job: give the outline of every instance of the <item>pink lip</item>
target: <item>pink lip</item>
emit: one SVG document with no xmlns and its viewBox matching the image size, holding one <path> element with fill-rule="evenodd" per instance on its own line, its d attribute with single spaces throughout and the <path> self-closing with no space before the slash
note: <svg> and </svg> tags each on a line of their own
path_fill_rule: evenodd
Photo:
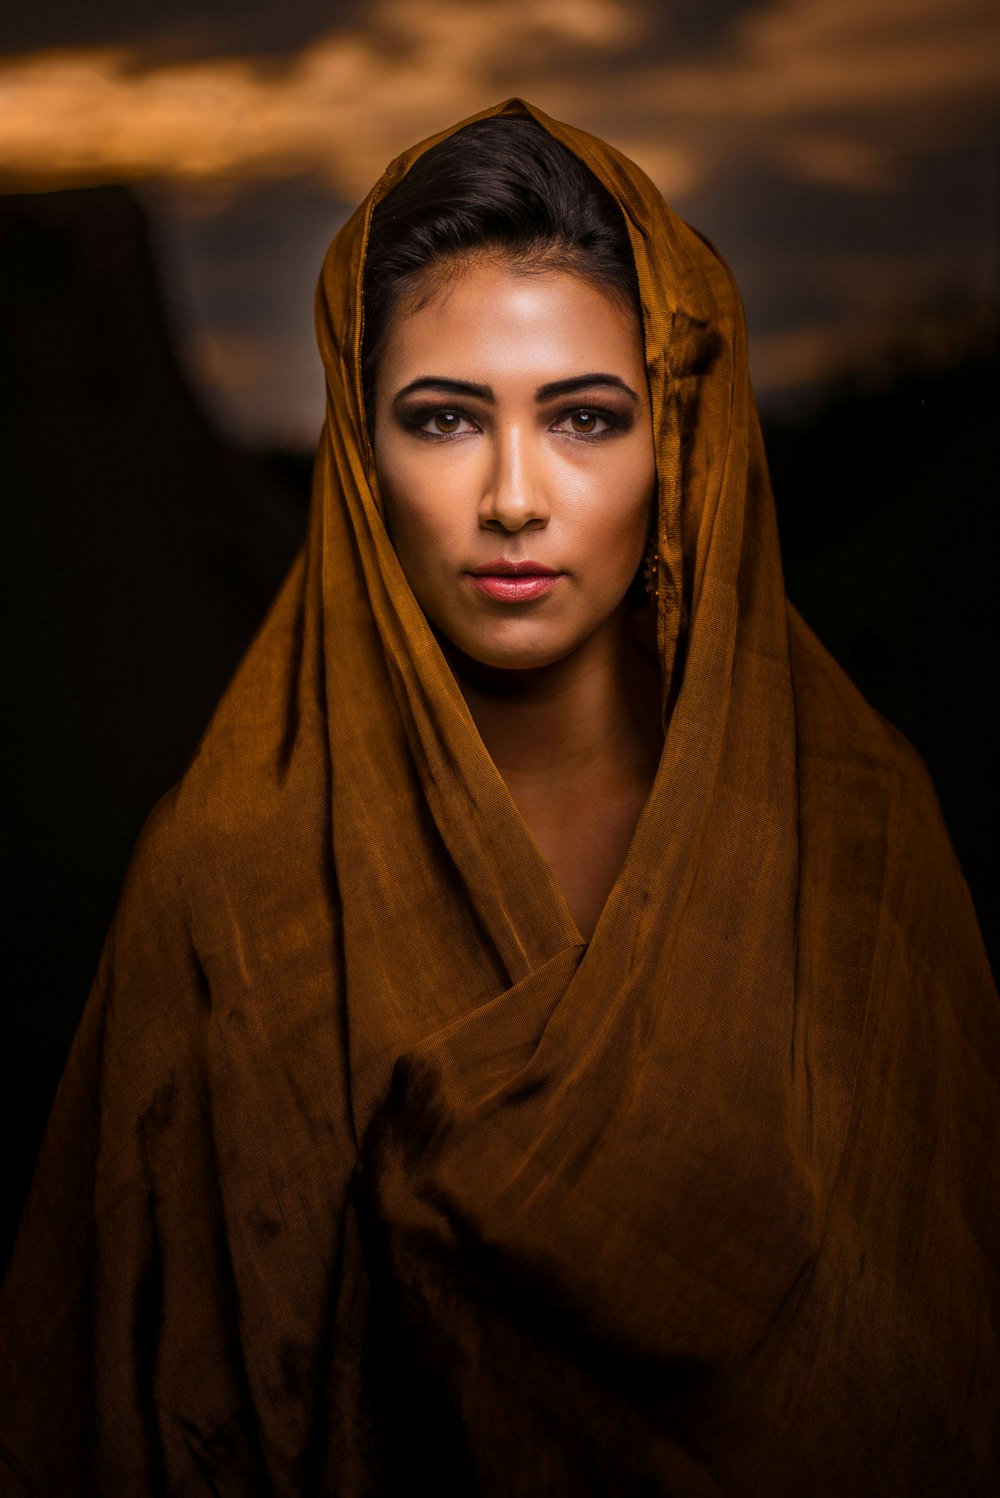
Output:
<svg viewBox="0 0 1000 1498">
<path fill-rule="evenodd" d="M 497 559 L 470 571 L 471 580 L 477 590 L 495 599 L 510 602 L 523 602 L 540 596 L 550 590 L 562 575 L 551 568 L 528 559 L 513 561 L 505 559 Z"/>
<path fill-rule="evenodd" d="M 560 574 L 556 573 L 521 575 L 475 574 L 470 574 L 473 586 L 482 593 L 495 599 L 508 602 L 521 602 L 530 600 L 549 592 L 559 580 Z"/>
</svg>

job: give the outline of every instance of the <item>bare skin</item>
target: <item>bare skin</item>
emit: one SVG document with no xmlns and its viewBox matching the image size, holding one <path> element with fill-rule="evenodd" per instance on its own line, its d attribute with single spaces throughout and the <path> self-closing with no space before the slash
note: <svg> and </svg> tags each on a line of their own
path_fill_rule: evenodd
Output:
<svg viewBox="0 0 1000 1498">
<path fill-rule="evenodd" d="M 559 886 L 583 938 L 589 939 L 620 870 L 658 764 L 662 744 L 659 670 L 643 611 L 630 610 L 624 602 L 649 534 L 655 481 L 650 412 L 640 334 L 634 315 L 581 276 L 556 269 L 527 277 L 494 258 L 478 257 L 446 280 L 421 307 L 396 312 L 376 381 L 375 449 L 390 533 L 409 581 L 442 644 L 486 746 Z M 497 595 L 493 578 L 474 575 L 498 563 L 529 562 L 553 573 L 542 595 L 523 600 Z"/>
<path fill-rule="evenodd" d="M 619 630 L 602 630 L 570 658 L 533 673 L 517 673 L 517 681 L 498 681 L 489 668 L 467 668 L 459 674 L 460 685 L 481 734 L 539 848 L 549 864 L 581 935 L 589 940 L 618 875 L 656 772 L 662 747 L 659 713 L 659 672 L 655 659 L 639 644 L 625 620 L 619 617 Z"/>
</svg>

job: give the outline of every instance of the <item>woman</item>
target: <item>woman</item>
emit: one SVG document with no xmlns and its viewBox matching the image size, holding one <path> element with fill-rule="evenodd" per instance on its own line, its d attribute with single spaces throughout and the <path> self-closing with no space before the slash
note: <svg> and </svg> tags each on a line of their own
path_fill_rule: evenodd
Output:
<svg viewBox="0 0 1000 1498">
<path fill-rule="evenodd" d="M 268 1493 L 703 1494 L 986 1493 L 996 1475 L 998 1014 L 969 899 L 920 763 L 854 691 L 786 602 L 737 295 L 716 253 L 670 213 L 643 174 L 608 147 L 514 99 L 401 156 L 329 249 L 316 311 L 329 395 L 308 542 L 179 787 L 157 808 L 140 843 L 56 1105 L 4 1301 L 2 1462 L 11 1493 Z"/>
</svg>

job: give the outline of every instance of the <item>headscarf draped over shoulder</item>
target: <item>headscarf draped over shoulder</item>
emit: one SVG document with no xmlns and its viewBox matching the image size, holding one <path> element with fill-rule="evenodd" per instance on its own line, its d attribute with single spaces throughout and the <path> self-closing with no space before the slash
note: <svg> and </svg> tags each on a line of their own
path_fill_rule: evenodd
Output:
<svg viewBox="0 0 1000 1498">
<path fill-rule="evenodd" d="M 484 112 L 530 115 L 594 171 L 622 208 L 638 268 L 658 470 L 665 744 L 653 789 L 592 939 L 586 943 L 487 751 L 388 540 L 364 418 L 360 372 L 363 267 L 371 208 L 445 132 L 400 156 L 329 247 L 315 303 L 328 397 L 306 544 L 179 785 L 155 810 L 139 843 L 52 1115 L 0 1316 L 0 1483 L 8 1494 L 396 1494 L 423 1471 L 439 1494 L 825 1494 L 988 1493 L 997 1472 L 1000 1023 L 976 922 L 926 775 L 908 745 L 869 708 L 787 603 L 737 290 L 716 250 L 672 213 L 642 171 L 607 145 L 515 99 Z"/>
</svg>

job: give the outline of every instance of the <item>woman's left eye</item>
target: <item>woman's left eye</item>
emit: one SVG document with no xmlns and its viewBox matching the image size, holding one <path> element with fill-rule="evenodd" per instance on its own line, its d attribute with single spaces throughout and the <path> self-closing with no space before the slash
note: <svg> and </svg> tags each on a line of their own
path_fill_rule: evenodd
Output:
<svg viewBox="0 0 1000 1498">
<path fill-rule="evenodd" d="M 417 419 L 420 435 L 434 439 L 446 438 L 452 436 L 468 434 L 477 430 L 475 422 L 462 411 L 451 408 L 429 408 L 418 415 Z"/>
<path fill-rule="evenodd" d="M 465 435 L 478 429 L 475 422 L 463 411 L 449 407 L 425 405 L 418 407 L 403 407 L 400 411 L 400 417 L 404 426 L 415 435 L 421 438 L 437 441 L 458 435 Z"/>
<path fill-rule="evenodd" d="M 554 425 L 553 430 L 567 430 L 572 434 L 580 437 L 603 436 L 616 428 L 617 422 L 611 413 L 588 408 L 577 408 L 562 415 Z"/>
</svg>

